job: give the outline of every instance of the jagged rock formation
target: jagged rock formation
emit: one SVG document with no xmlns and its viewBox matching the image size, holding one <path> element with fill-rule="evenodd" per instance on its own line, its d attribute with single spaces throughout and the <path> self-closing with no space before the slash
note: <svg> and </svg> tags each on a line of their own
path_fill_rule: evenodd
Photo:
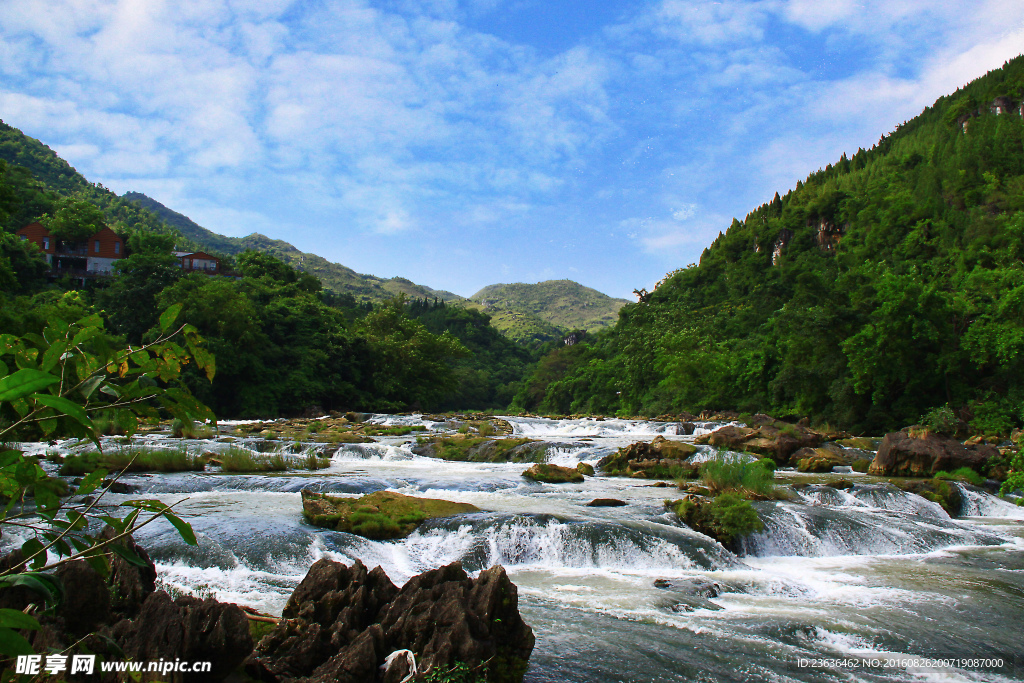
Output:
<svg viewBox="0 0 1024 683">
<path fill-rule="evenodd" d="M 460 661 L 493 683 L 511 683 L 521 681 L 534 644 L 533 631 L 523 621 L 517 609 L 517 590 L 500 566 L 491 567 L 472 580 L 457 562 L 416 576 L 398 590 L 379 567 L 369 572 L 358 560 L 351 567 L 324 559 L 317 561 L 289 599 L 280 624 L 262 639 L 246 663 L 246 673 L 259 680 L 284 683 L 290 681 L 357 683 L 380 680 L 386 683 L 399 683 L 405 669 L 380 673 L 380 667 L 391 652 L 408 649 L 417 654 L 418 671 L 447 670 Z"/>
</svg>

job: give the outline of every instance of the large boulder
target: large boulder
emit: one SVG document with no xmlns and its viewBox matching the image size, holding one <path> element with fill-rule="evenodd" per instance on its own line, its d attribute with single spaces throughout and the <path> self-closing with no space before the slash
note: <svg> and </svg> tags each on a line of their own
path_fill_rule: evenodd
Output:
<svg viewBox="0 0 1024 683">
<path fill-rule="evenodd" d="M 259 642 L 245 669 L 255 679 L 284 683 L 301 678 L 306 683 L 359 683 L 376 680 L 389 655 L 403 649 L 415 653 L 419 671 L 448 670 L 460 661 L 492 683 L 517 683 L 521 680 L 534 644 L 534 635 L 518 613 L 516 588 L 499 565 L 482 572 L 476 580 L 469 577 L 459 562 L 417 575 L 398 590 L 379 567 L 369 572 L 358 560 L 350 567 L 324 559 L 314 565 L 292 595 L 284 611 L 282 622 Z M 384 683 L 399 683 L 404 669 L 388 668 L 383 675 Z"/>
<path fill-rule="evenodd" d="M 746 427 L 727 425 L 696 439 L 695 443 L 704 444 L 739 452 L 748 452 L 772 458 L 780 465 L 784 465 L 796 451 L 802 448 L 818 448 L 826 439 L 827 435 L 801 424 L 792 424 L 774 420 L 768 416 L 758 415 L 751 421 L 754 426 Z"/>
<path fill-rule="evenodd" d="M 253 643 L 246 614 L 238 605 L 219 602 L 212 598 L 202 600 L 189 596 L 172 599 L 165 591 L 157 591 L 147 597 L 137 617 L 120 621 L 110 631 L 110 636 L 120 647 L 127 658 L 136 661 L 176 660 L 189 661 L 208 661 L 212 663 L 211 672 L 182 674 L 178 673 L 143 674 L 143 680 L 187 681 L 201 683 L 222 681 L 239 667 L 252 650 Z"/>
<path fill-rule="evenodd" d="M 832 472 L 833 467 L 849 465 L 852 461 L 828 448 L 800 448 L 790 458 L 789 463 L 801 472 L 819 473 Z"/>
<path fill-rule="evenodd" d="M 981 473 L 990 458 L 998 455 L 998 449 L 988 444 L 977 444 L 966 446 L 952 437 L 908 428 L 901 431 L 886 434 L 868 470 L 869 474 L 884 476 L 930 476 L 940 471 L 951 472 L 965 466 Z"/>
<path fill-rule="evenodd" d="M 651 442 L 636 442 L 625 447 L 599 461 L 598 466 L 607 474 L 656 478 L 660 476 L 672 476 L 672 472 L 684 472 L 694 471 L 698 468 L 687 463 L 688 458 L 698 451 L 692 444 L 669 440 L 662 436 L 658 436 Z"/>
</svg>

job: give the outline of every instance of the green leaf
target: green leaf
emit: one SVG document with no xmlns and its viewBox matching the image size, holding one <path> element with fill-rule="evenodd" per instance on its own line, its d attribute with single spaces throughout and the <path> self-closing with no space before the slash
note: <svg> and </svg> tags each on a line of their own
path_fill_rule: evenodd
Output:
<svg viewBox="0 0 1024 683">
<path fill-rule="evenodd" d="M 17 463 L 23 458 L 23 451 L 13 450 L 5 450 L 0 452 L 0 469 L 4 468 Z"/>
<path fill-rule="evenodd" d="M 178 531 L 183 540 L 189 545 L 197 546 L 197 539 L 191 526 L 169 511 L 163 512 L 163 515 Z"/>
<path fill-rule="evenodd" d="M 43 597 L 45 602 L 50 606 L 62 603 L 64 596 L 63 585 L 52 575 L 29 572 L 22 573 L 4 576 L 0 576 L 0 587 L 8 587 L 21 586 Z"/>
<path fill-rule="evenodd" d="M 83 408 L 79 405 L 65 398 L 56 396 L 39 394 L 33 394 L 30 398 L 43 405 L 54 408 L 71 417 L 90 430 L 94 430 L 93 424 Z"/>
<path fill-rule="evenodd" d="M 79 390 L 83 397 L 88 400 L 95 391 L 103 382 L 105 378 L 99 375 L 89 379 L 84 382 Z"/>
<path fill-rule="evenodd" d="M 0 626 L 1 628 L 39 630 L 40 626 L 38 621 L 29 615 L 14 609 L 2 608 L 0 611 Z"/>
<path fill-rule="evenodd" d="M 43 388 L 50 386 L 59 382 L 58 378 L 46 372 L 28 368 L 24 368 L 12 374 L 0 379 L 0 401 L 12 401 L 29 395 Z"/>
<path fill-rule="evenodd" d="M 36 653 L 25 638 L 13 630 L 6 628 L 0 628 L 0 654 L 10 658 L 19 655 L 31 655 Z"/>
<path fill-rule="evenodd" d="M 74 495 L 85 495 L 95 490 L 100 484 L 108 473 L 106 469 L 97 469 L 85 476 Z"/>
<path fill-rule="evenodd" d="M 161 332 L 166 333 L 174 324 L 182 308 L 182 303 L 178 303 L 171 306 L 160 315 L 159 322 Z"/>
<path fill-rule="evenodd" d="M 149 567 L 148 563 L 143 560 L 133 551 L 128 547 L 117 544 L 112 544 L 109 547 L 113 552 L 124 559 L 131 564 L 140 567 Z"/>
</svg>

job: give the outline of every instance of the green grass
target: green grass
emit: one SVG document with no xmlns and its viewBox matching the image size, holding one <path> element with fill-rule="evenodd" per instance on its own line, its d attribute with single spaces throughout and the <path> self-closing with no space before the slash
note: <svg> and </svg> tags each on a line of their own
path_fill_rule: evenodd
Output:
<svg viewBox="0 0 1024 683">
<path fill-rule="evenodd" d="M 719 453 L 716 457 L 700 464 L 700 480 L 715 495 L 726 493 L 735 493 L 748 498 L 777 499 L 783 496 L 779 488 L 775 486 L 773 472 L 760 461 L 745 463 Z"/>
<path fill-rule="evenodd" d="M 216 459 L 220 462 L 222 471 L 229 472 L 251 472 L 284 471 L 289 469 L 290 459 L 280 453 L 268 454 L 255 453 L 243 448 L 232 447 L 219 454 Z"/>
<path fill-rule="evenodd" d="M 61 476 L 80 476 L 98 469 L 105 469 L 109 471 L 146 472 L 165 472 L 202 471 L 205 463 L 201 457 L 189 453 L 184 448 L 172 449 L 160 449 L 140 447 L 123 447 L 101 453 L 94 451 L 65 457 L 59 472 Z"/>
<path fill-rule="evenodd" d="M 952 472 L 940 471 L 934 474 L 934 478 L 938 479 L 953 480 L 965 482 L 978 486 L 982 486 L 985 482 L 985 478 L 970 468 L 968 467 L 962 467 Z"/>
<path fill-rule="evenodd" d="M 257 472 L 284 471 L 290 469 L 304 469 L 314 471 L 329 467 L 331 462 L 329 458 L 322 458 L 312 452 L 300 457 L 287 455 L 280 453 L 265 454 L 255 453 L 246 449 L 237 447 L 231 447 L 214 458 L 220 463 L 223 472 Z"/>
</svg>

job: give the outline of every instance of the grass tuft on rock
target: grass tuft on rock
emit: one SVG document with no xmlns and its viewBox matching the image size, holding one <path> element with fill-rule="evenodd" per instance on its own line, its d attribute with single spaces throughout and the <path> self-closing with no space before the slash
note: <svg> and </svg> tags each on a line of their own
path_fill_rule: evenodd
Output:
<svg viewBox="0 0 1024 683">
<path fill-rule="evenodd" d="M 477 507 L 470 504 L 437 499 L 421 498 L 385 491 L 380 491 L 357 498 L 341 498 L 302 490 L 303 516 L 315 526 L 351 533 L 375 540 L 383 540 L 407 537 L 425 520 L 481 511 Z"/>
<path fill-rule="evenodd" d="M 59 471 L 60 476 L 81 476 L 98 469 L 103 469 L 113 472 L 163 472 L 202 471 L 204 467 L 204 460 L 200 457 L 192 454 L 183 448 L 167 449 L 136 447 L 129 446 L 110 450 L 101 453 L 97 451 L 86 452 L 79 455 L 69 455 L 64 458 Z"/>
<path fill-rule="evenodd" d="M 764 525 L 749 502 L 734 493 L 723 493 L 711 500 L 695 496 L 689 496 L 677 501 L 666 501 L 666 506 L 675 511 L 683 523 L 695 530 L 716 539 L 724 545 L 728 545 L 736 539 L 763 529 Z"/>
<path fill-rule="evenodd" d="M 706 461 L 700 465 L 700 478 L 702 483 L 714 495 L 733 493 L 742 497 L 766 500 L 785 498 L 784 494 L 774 483 L 773 469 L 769 469 L 762 461 L 746 462 L 718 453 L 715 458 Z"/>
</svg>

